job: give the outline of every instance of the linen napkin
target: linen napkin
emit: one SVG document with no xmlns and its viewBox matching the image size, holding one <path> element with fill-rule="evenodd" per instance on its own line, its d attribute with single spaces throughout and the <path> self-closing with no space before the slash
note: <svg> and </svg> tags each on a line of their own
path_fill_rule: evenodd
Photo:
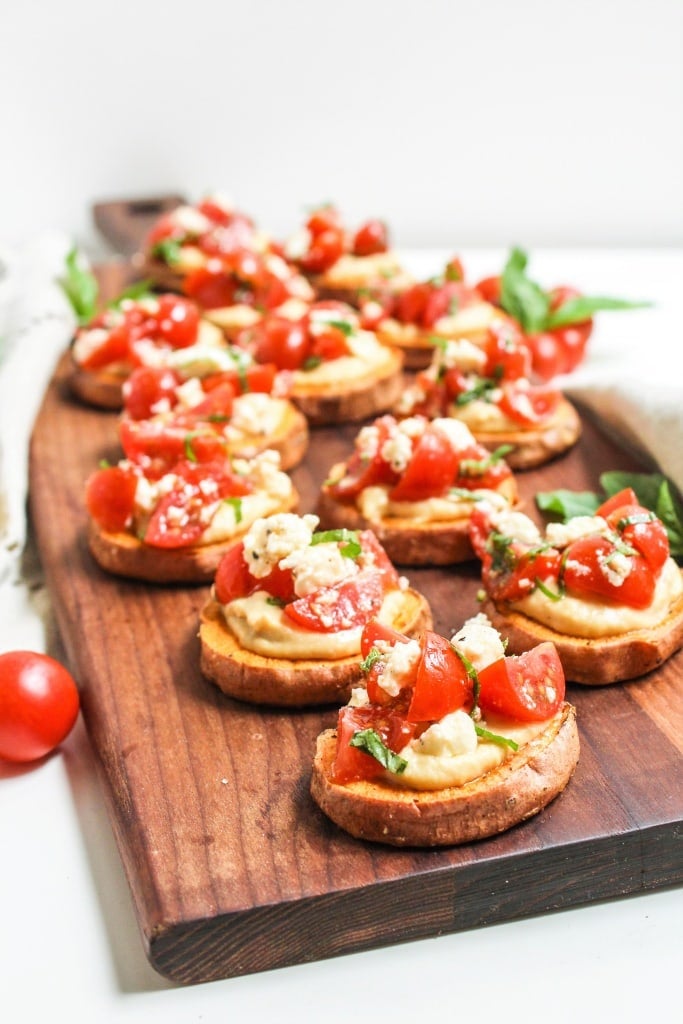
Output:
<svg viewBox="0 0 683 1024">
<path fill-rule="evenodd" d="M 26 539 L 27 520 L 26 505 L 28 490 L 28 451 L 32 427 L 45 391 L 58 359 L 67 346 L 76 326 L 74 314 L 56 279 L 63 275 L 66 255 L 73 243 L 63 235 L 49 234 L 15 249 L 3 251 L 0 258 L 0 584 L 16 583 L 21 574 L 21 557 Z"/>
</svg>

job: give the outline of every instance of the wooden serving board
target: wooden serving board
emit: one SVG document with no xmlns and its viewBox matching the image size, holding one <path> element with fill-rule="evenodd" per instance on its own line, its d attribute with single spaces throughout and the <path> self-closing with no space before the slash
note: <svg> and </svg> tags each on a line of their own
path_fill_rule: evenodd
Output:
<svg viewBox="0 0 683 1024">
<path fill-rule="evenodd" d="M 84 480 L 103 458 L 118 459 L 117 415 L 84 408 L 69 395 L 63 359 L 48 389 L 35 424 L 30 457 L 30 506 L 52 601 L 70 665 L 81 686 L 83 715 L 101 768 L 112 824 L 131 889 L 146 953 L 158 972 L 183 984 L 215 980 L 475 927 L 682 882 L 680 835 L 683 812 L 683 653 L 641 681 L 602 688 L 569 687 L 569 697 L 577 706 L 582 746 L 579 767 L 566 791 L 541 814 L 499 837 L 444 851 L 399 850 L 354 840 L 328 822 L 308 795 L 315 736 L 336 720 L 333 708 L 294 713 L 248 707 L 225 697 L 199 673 L 198 616 L 209 587 L 157 586 L 109 578 L 92 560 L 85 541 Z M 583 438 L 573 452 L 542 469 L 518 475 L 531 513 L 534 493 L 559 487 L 596 491 L 602 470 L 641 468 L 586 418 Z M 408 571 L 411 583 L 429 597 L 437 630 L 447 635 L 477 610 L 478 568 Z M 304 511 L 312 510 L 317 490 L 331 464 L 347 454 L 358 427 L 313 430 L 307 461 L 293 473 Z M 104 291 L 114 295 L 121 285 L 122 268 L 112 267 Z"/>
</svg>

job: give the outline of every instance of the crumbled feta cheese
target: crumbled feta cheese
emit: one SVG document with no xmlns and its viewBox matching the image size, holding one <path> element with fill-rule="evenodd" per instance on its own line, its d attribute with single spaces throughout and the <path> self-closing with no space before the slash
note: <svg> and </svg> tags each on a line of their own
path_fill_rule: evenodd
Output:
<svg viewBox="0 0 683 1024">
<path fill-rule="evenodd" d="M 310 233 L 305 227 L 290 236 L 286 242 L 284 248 L 285 257 L 291 260 L 297 260 L 303 257 L 308 251 L 311 245 L 312 237 Z"/>
<path fill-rule="evenodd" d="M 546 528 L 546 540 L 555 547 L 560 548 L 567 546 L 580 538 L 594 534 L 606 535 L 610 532 L 609 527 L 605 519 L 598 516 L 594 517 L 585 515 L 575 517 L 566 523 L 549 523 Z"/>
<path fill-rule="evenodd" d="M 626 555 L 619 552 L 614 552 L 606 556 L 600 552 L 598 555 L 598 564 L 602 573 L 610 585 L 617 587 L 621 586 L 630 574 L 633 568 L 633 561 Z"/>
<path fill-rule="evenodd" d="M 505 650 L 499 633 L 491 624 L 485 613 L 480 613 L 465 622 L 461 629 L 452 636 L 451 642 L 458 650 L 474 667 L 477 671 L 498 660 L 504 656 Z"/>
<path fill-rule="evenodd" d="M 373 425 L 368 425 L 361 428 L 356 437 L 355 446 L 357 452 L 361 459 L 371 460 L 377 453 L 379 445 L 379 431 L 377 426 Z"/>
<path fill-rule="evenodd" d="M 471 447 L 475 444 L 475 440 L 468 426 L 463 422 L 453 418 L 439 417 L 432 420 L 432 427 L 447 437 L 454 451 L 459 452 Z"/>
<path fill-rule="evenodd" d="M 439 345 L 436 351 L 434 361 L 437 371 L 444 369 L 458 368 L 465 373 L 472 372 L 481 374 L 486 366 L 487 357 L 482 348 L 464 338 L 462 339 L 448 339 L 444 345 Z"/>
<path fill-rule="evenodd" d="M 293 513 L 279 513 L 272 516 L 256 520 L 244 537 L 244 558 L 249 567 L 251 574 L 256 578 L 264 578 L 277 566 L 280 561 L 299 549 L 310 547 L 311 538 L 319 522 L 318 517 L 310 514 L 299 516 Z"/>
<path fill-rule="evenodd" d="M 210 220 L 193 207 L 189 205 L 179 205 L 170 215 L 172 223 L 188 235 L 197 236 L 201 235 L 210 230 L 211 226 Z"/>
<path fill-rule="evenodd" d="M 406 642 L 398 642 L 389 648 L 384 665 L 384 670 L 378 675 L 378 683 L 388 696 L 397 696 L 403 687 L 412 683 L 421 655 L 421 647 L 417 640 L 410 640 Z M 381 650 L 379 643 L 377 647 Z"/>
<path fill-rule="evenodd" d="M 205 393 L 202 387 L 200 379 L 196 377 L 190 377 L 175 389 L 175 394 L 181 407 L 191 408 L 201 403 L 205 397 Z"/>
<path fill-rule="evenodd" d="M 254 436 L 261 436 L 273 433 L 279 422 L 281 414 L 282 407 L 280 402 L 267 393 L 250 392 L 236 397 L 233 406 L 230 424 L 234 431 L 243 434 Z"/>
<path fill-rule="evenodd" d="M 85 362 L 96 350 L 102 346 L 109 336 L 109 330 L 103 327 L 98 327 L 87 330 L 83 330 L 78 333 L 74 341 L 73 352 L 74 359 L 79 363 Z"/>
<path fill-rule="evenodd" d="M 407 432 L 402 430 L 393 431 L 382 446 L 380 452 L 381 458 L 390 465 L 393 470 L 400 473 L 404 471 L 411 459 L 413 451 L 413 442 Z"/>
<path fill-rule="evenodd" d="M 358 565 L 355 560 L 344 556 L 336 542 L 330 542 L 296 549 L 279 563 L 282 569 L 291 569 L 294 580 L 294 589 L 297 596 L 304 597 L 324 587 L 328 587 L 358 573 Z M 330 594 L 332 600 L 336 600 L 336 595 Z"/>
<path fill-rule="evenodd" d="M 417 752 L 438 757 L 445 756 L 457 756 L 470 753 L 476 750 L 478 741 L 474 722 L 470 715 L 461 709 L 448 714 L 439 722 L 433 724 L 427 729 L 411 744 Z"/>
<path fill-rule="evenodd" d="M 503 535 L 512 537 L 522 542 L 532 545 L 538 544 L 542 539 L 538 528 L 531 518 L 523 513 L 508 510 L 504 510 L 491 516 L 491 523 L 496 530 Z"/>
</svg>

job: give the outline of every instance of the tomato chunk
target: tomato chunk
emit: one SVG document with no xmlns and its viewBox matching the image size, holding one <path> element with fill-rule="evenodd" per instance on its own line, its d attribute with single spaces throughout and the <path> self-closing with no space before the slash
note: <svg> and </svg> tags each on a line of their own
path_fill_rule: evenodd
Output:
<svg viewBox="0 0 683 1024">
<path fill-rule="evenodd" d="M 113 532 L 123 531 L 129 522 L 133 512 L 135 495 L 137 486 L 137 478 L 135 474 L 118 466 L 111 466 L 96 471 L 89 478 L 86 484 L 86 506 L 91 516 L 102 529 Z"/>
<path fill-rule="evenodd" d="M 461 708 L 472 706 L 473 684 L 462 662 L 449 642 L 444 638 L 432 631 L 426 631 L 422 640 L 422 655 L 418 668 L 412 696 L 407 715 L 409 721 L 414 722 L 438 721 L 446 715 Z"/>
<path fill-rule="evenodd" d="M 480 686 L 479 703 L 483 711 L 495 713 L 520 721 L 543 721 L 553 716 L 564 700 L 565 690 L 565 676 L 557 650 L 552 642 L 543 642 L 536 647 L 518 656 L 506 656 L 479 670 L 478 677 Z"/>
</svg>

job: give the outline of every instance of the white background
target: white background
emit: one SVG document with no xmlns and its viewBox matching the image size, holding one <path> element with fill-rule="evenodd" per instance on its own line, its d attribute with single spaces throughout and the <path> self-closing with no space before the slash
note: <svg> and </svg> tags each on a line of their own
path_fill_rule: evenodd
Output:
<svg viewBox="0 0 683 1024">
<path fill-rule="evenodd" d="M 576 0 L 572 3 L 524 0 L 390 2 L 318 0 L 166 1 L 4 3 L 0 15 L 0 243 L 19 244 L 53 228 L 66 231 L 97 256 L 89 209 L 92 201 L 179 191 L 193 198 L 212 188 L 226 190 L 268 230 L 285 235 L 313 202 L 335 200 L 351 221 L 385 216 L 400 248 L 545 247 L 640 247 L 651 251 L 629 262 L 567 260 L 567 279 L 598 291 L 604 282 L 618 294 L 656 297 L 652 248 L 683 245 L 683 3 L 679 0 Z M 178 1024 L 272 1019 L 281 1022 L 436 1019 L 492 1021 L 522 1015 L 526 1021 L 618 1020 L 627 1022 L 668 1015 L 679 991 L 681 888 L 280 971 L 182 989 L 162 980 L 146 961 L 83 725 L 82 721 L 59 753 L 30 770 L 0 769 L 0 1017 L 9 1024 L 34 1024 L 54 1017 L 71 1023 Z M 0 621 L 0 647 L 46 645 L 59 654 L 41 592 L 18 587 Z M 680 256 L 661 280 L 667 296 L 679 281 Z"/>
<path fill-rule="evenodd" d="M 388 219 L 397 246 L 566 245 L 678 245 L 683 239 L 683 3 L 679 0 L 420 0 L 288 0 L 164 0 L 118 0 L 107 5 L 86 0 L 25 0 L 4 4 L 0 19 L 2 132 L 0 240 L 16 242 L 48 226 L 66 229 L 85 245 L 95 245 L 89 214 L 90 201 L 178 190 L 192 199 L 214 188 L 226 191 L 265 228 L 281 236 L 298 224 L 307 205 L 334 200 L 352 223 L 371 215 Z"/>
</svg>

